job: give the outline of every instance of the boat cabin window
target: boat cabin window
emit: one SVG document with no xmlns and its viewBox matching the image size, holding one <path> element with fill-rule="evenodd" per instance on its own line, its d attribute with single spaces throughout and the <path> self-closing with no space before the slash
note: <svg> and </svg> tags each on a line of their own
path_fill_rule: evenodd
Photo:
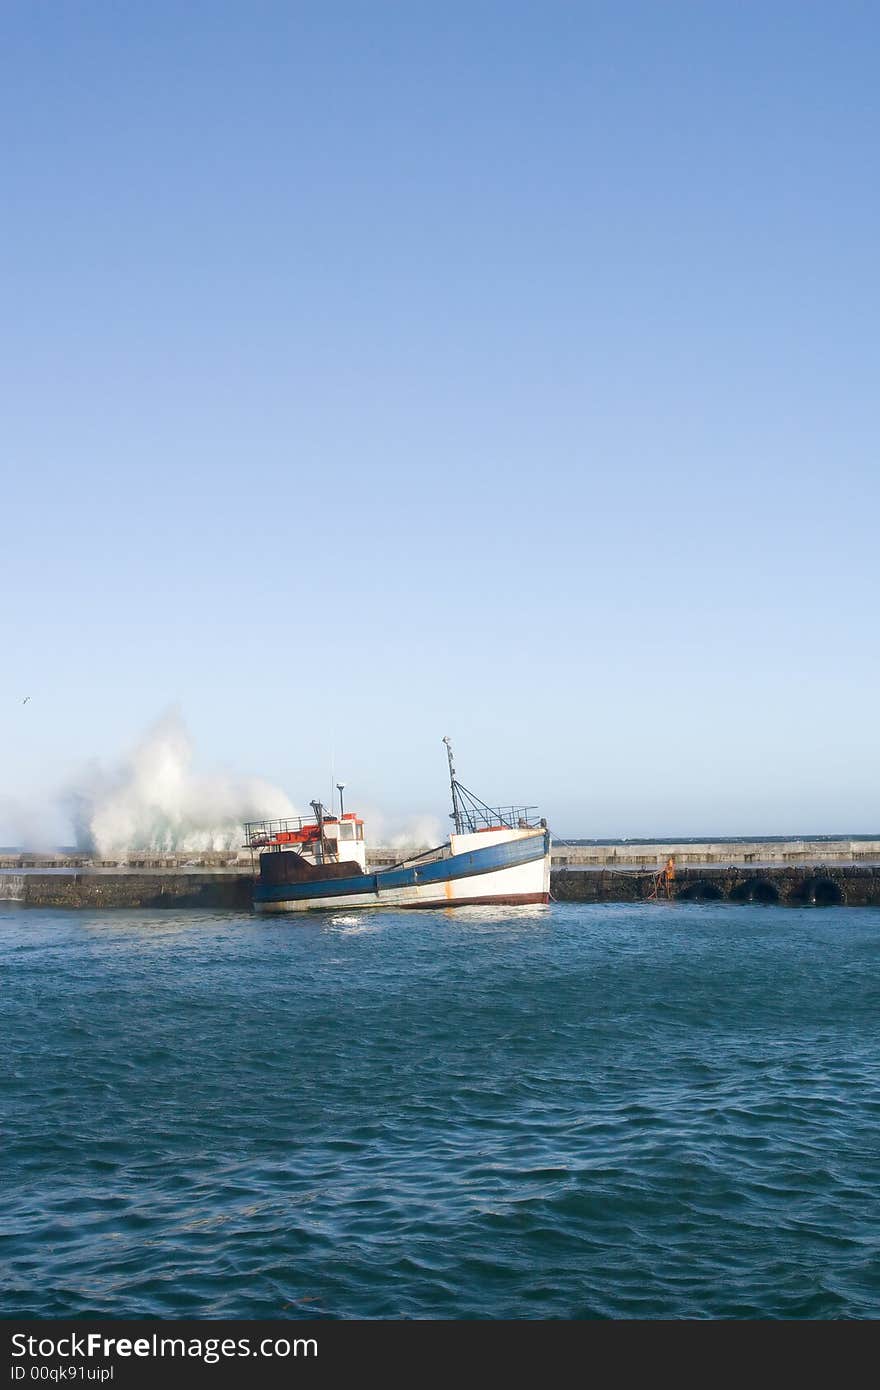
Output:
<svg viewBox="0 0 880 1390">
<path fill-rule="evenodd" d="M 355 837 L 355 828 L 352 823 L 342 821 L 339 828 L 340 836 L 341 840 L 353 840 Z"/>
<path fill-rule="evenodd" d="M 364 829 L 363 824 L 357 824 L 356 831 L 356 837 L 358 841 L 363 841 L 364 837 Z"/>
</svg>

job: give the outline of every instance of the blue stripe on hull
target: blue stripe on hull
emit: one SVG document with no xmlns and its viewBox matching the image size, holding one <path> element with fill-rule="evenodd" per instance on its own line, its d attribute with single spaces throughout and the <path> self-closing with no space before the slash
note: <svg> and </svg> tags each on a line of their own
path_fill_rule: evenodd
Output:
<svg viewBox="0 0 880 1390">
<path fill-rule="evenodd" d="M 363 894 L 374 894 L 381 898 L 382 891 L 442 882 L 489 873 L 541 859 L 549 850 L 549 831 L 534 836 L 501 843 L 421 865 L 414 865 L 346 878 L 284 884 L 255 884 L 254 902 L 300 901 Z"/>
</svg>

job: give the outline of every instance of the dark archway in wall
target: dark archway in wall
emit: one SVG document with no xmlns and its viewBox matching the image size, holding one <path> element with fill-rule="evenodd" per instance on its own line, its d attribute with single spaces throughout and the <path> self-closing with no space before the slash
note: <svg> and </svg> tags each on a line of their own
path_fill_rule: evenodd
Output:
<svg viewBox="0 0 880 1390">
<path fill-rule="evenodd" d="M 720 887 L 716 884 L 706 880 L 699 880 L 696 882 L 688 884 L 677 894 L 678 899 L 686 901 L 717 901 L 723 899 L 723 893 Z"/>
<path fill-rule="evenodd" d="M 744 883 L 739 883 L 730 889 L 730 902 L 780 902 L 779 888 L 768 878 L 747 878 Z"/>
<path fill-rule="evenodd" d="M 846 900 L 844 891 L 840 885 L 827 875 L 805 879 L 794 886 L 788 898 L 789 905 L 802 906 L 808 905 L 824 906 L 843 905 Z"/>
<path fill-rule="evenodd" d="M 839 884 L 829 878 L 822 878 L 815 881 L 813 887 L 814 900 L 817 906 L 841 905 L 844 901 L 844 894 Z"/>
<path fill-rule="evenodd" d="M 780 893 L 778 887 L 769 879 L 752 878 L 742 883 L 737 884 L 731 891 L 729 895 L 730 901 L 740 903 L 778 904 L 780 900 Z"/>
</svg>

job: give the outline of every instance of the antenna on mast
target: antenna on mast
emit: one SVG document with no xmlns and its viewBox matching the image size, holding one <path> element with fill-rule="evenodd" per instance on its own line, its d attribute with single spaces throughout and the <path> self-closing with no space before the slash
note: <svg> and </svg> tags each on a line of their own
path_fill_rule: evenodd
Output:
<svg viewBox="0 0 880 1390">
<path fill-rule="evenodd" d="M 454 764 L 452 744 L 449 736 L 444 736 L 443 741 L 446 747 L 449 769 L 452 804 L 453 810 L 450 818 L 454 821 L 456 834 L 461 834 L 463 830 L 462 818 L 459 800 L 457 778 Z"/>
</svg>

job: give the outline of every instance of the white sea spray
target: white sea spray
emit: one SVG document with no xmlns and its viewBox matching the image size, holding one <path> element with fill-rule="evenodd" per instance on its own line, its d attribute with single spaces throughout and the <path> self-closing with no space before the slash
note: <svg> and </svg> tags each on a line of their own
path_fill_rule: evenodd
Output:
<svg viewBox="0 0 880 1390">
<path fill-rule="evenodd" d="M 198 852 L 232 850 L 242 844 L 244 820 L 295 815 L 296 810 L 283 790 L 257 777 L 243 777 L 221 771 L 203 774 L 193 768 L 193 744 L 180 714 L 173 710 L 160 717 L 126 758 L 110 769 L 94 764 L 84 770 L 65 794 L 64 803 L 72 820 L 78 849 L 104 857 L 126 850 L 150 850 L 158 852 Z"/>
<path fill-rule="evenodd" d="M 407 821 L 392 834 L 388 842 L 393 849 L 423 849 L 436 846 L 443 840 L 448 832 L 444 830 L 440 822 L 436 817 L 428 815 L 418 815 Z"/>
<path fill-rule="evenodd" d="M 366 836 L 368 845 L 393 849 L 403 852 L 414 852 L 437 846 L 445 839 L 449 832 L 436 816 L 424 813 L 411 815 L 402 819 L 395 816 L 388 816 L 374 807 L 366 805 L 361 812 L 365 821 Z M 352 803 L 352 809 L 359 809 Z"/>
</svg>

